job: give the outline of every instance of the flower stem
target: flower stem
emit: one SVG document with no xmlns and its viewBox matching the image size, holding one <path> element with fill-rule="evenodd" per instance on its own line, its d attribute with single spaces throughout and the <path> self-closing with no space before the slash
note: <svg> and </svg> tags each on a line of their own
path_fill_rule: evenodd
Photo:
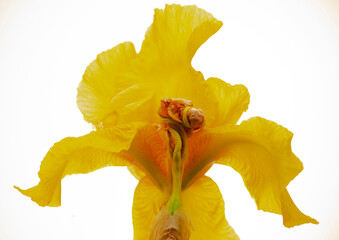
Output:
<svg viewBox="0 0 339 240">
<path fill-rule="evenodd" d="M 184 163 L 187 157 L 187 137 L 185 132 L 183 128 L 179 125 L 176 124 L 171 126 L 167 133 L 167 137 L 169 142 L 168 146 L 169 146 L 170 155 L 172 159 L 171 163 L 172 189 L 171 195 L 167 204 L 167 207 L 172 215 L 173 215 L 176 210 L 181 207 L 181 192 L 182 178 L 184 167 Z"/>
</svg>

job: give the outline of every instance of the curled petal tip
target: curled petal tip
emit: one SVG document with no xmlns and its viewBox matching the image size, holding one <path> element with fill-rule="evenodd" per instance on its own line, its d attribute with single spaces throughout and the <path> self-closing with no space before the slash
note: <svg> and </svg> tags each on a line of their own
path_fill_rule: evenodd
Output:
<svg viewBox="0 0 339 240">
<path fill-rule="evenodd" d="M 305 214 L 303 219 L 291 220 L 284 220 L 283 223 L 285 227 L 290 228 L 297 226 L 298 226 L 309 223 L 314 224 L 319 224 L 319 222 L 317 220 L 306 215 Z"/>
</svg>

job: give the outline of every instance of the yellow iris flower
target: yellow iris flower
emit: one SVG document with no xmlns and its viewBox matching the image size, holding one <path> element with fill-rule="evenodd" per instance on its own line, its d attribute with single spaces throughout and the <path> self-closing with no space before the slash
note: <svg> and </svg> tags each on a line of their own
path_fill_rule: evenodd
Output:
<svg viewBox="0 0 339 240">
<path fill-rule="evenodd" d="M 306 223 L 317 223 L 316 220 L 302 213 L 294 204 L 286 188 L 290 181 L 302 171 L 303 165 L 291 150 L 292 133 L 274 122 L 258 117 L 251 118 L 238 125 L 236 124 L 243 112 L 247 110 L 249 102 L 249 93 L 245 86 L 228 84 L 216 78 L 204 79 L 203 75 L 191 67 L 191 61 L 198 48 L 221 27 L 222 23 L 205 11 L 194 6 L 167 5 L 164 10 L 155 9 L 154 22 L 147 31 L 140 52 L 136 53 L 134 46 L 131 42 L 122 43 L 109 50 L 102 53 L 88 66 L 78 88 L 77 103 L 86 120 L 97 128 L 86 136 L 65 138 L 53 146 L 42 161 L 39 173 L 40 181 L 35 187 L 25 190 L 15 187 L 22 193 L 41 206 L 61 206 L 61 180 L 67 175 L 91 172 L 107 166 L 127 166 L 133 175 L 140 180 L 134 195 L 133 211 L 134 239 L 149 239 L 155 218 L 161 210 L 167 207 L 172 214 L 183 213 L 189 219 L 190 239 L 240 239 L 225 219 L 223 198 L 215 182 L 205 174 L 214 163 L 230 166 L 242 176 L 245 185 L 257 205 L 258 209 L 282 215 L 284 226 L 291 227 Z M 191 132 L 185 139 L 179 133 L 179 141 L 159 119 L 158 110 L 161 99 L 189 99 L 198 108 L 204 111 L 205 126 Z M 182 145 L 180 151 L 184 156 L 183 149 L 188 152 L 182 168 L 178 173 L 179 187 L 175 190 L 173 164 L 175 150 L 182 139 Z M 174 191 L 179 191 L 178 205 L 171 200 Z"/>
</svg>

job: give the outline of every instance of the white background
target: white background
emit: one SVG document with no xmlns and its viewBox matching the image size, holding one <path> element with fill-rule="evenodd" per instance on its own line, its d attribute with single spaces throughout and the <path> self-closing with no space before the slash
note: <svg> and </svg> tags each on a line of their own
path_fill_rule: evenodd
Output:
<svg viewBox="0 0 339 240">
<path fill-rule="evenodd" d="M 85 135 L 92 127 L 84 121 L 76 105 L 76 89 L 86 67 L 100 52 L 110 48 L 123 41 L 133 41 L 138 51 L 141 45 L 145 31 L 152 21 L 154 8 L 163 8 L 166 2 L 158 0 L 130 1 L 92 1 L 0 0 L 0 203 L 0 240 L 30 239 L 133 239 L 131 211 L 133 194 L 137 182 L 125 168 L 106 168 L 90 174 L 72 176 L 65 179 L 62 185 L 62 206 L 58 208 L 40 207 L 14 189 L 13 185 L 27 188 L 37 184 L 40 162 L 53 143 L 65 137 Z M 233 84 L 245 84 L 251 93 L 251 104 L 242 119 L 258 115 L 277 122 L 291 130 L 295 134 L 292 142 L 293 151 L 303 161 L 305 169 L 288 187 L 292 197 L 299 208 L 319 221 L 321 225 L 305 225 L 291 229 L 284 228 L 281 216 L 257 211 L 254 202 L 247 192 L 239 175 L 229 167 L 215 165 L 208 174 L 218 183 L 225 200 L 227 218 L 242 240 L 295 239 L 321 239 L 332 240 L 339 239 L 339 193 L 338 114 L 339 68 L 338 1 L 296 0 L 197 1 L 181 1 L 181 4 L 195 4 L 211 13 L 225 24 L 220 31 L 204 44 L 193 59 L 193 66 L 202 72 L 206 78 L 215 76 Z"/>
</svg>

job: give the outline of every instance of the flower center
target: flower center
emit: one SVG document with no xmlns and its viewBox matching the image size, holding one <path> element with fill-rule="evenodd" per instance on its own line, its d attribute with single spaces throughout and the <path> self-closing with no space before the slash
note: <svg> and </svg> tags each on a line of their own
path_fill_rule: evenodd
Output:
<svg viewBox="0 0 339 240">
<path fill-rule="evenodd" d="M 201 109 L 193 108 L 193 103 L 189 100 L 178 98 L 167 98 L 162 100 L 161 101 L 161 105 L 159 109 L 158 113 L 164 123 L 174 123 L 182 125 L 182 126 L 189 137 L 193 133 L 191 132 L 198 130 L 202 128 L 204 124 L 205 118 L 203 111 Z"/>
<path fill-rule="evenodd" d="M 187 138 L 191 136 L 193 132 L 202 128 L 204 124 L 205 119 L 203 111 L 200 109 L 193 108 L 193 105 L 191 101 L 185 99 L 173 98 L 171 99 L 167 98 L 162 100 L 158 113 L 163 123 L 167 129 L 168 150 L 170 159 L 169 163 L 171 171 L 170 177 L 171 185 L 171 195 L 166 205 L 170 213 L 173 215 L 176 210 L 181 207 L 181 193 L 182 179 L 185 161 L 186 161 L 188 154 Z"/>
</svg>

